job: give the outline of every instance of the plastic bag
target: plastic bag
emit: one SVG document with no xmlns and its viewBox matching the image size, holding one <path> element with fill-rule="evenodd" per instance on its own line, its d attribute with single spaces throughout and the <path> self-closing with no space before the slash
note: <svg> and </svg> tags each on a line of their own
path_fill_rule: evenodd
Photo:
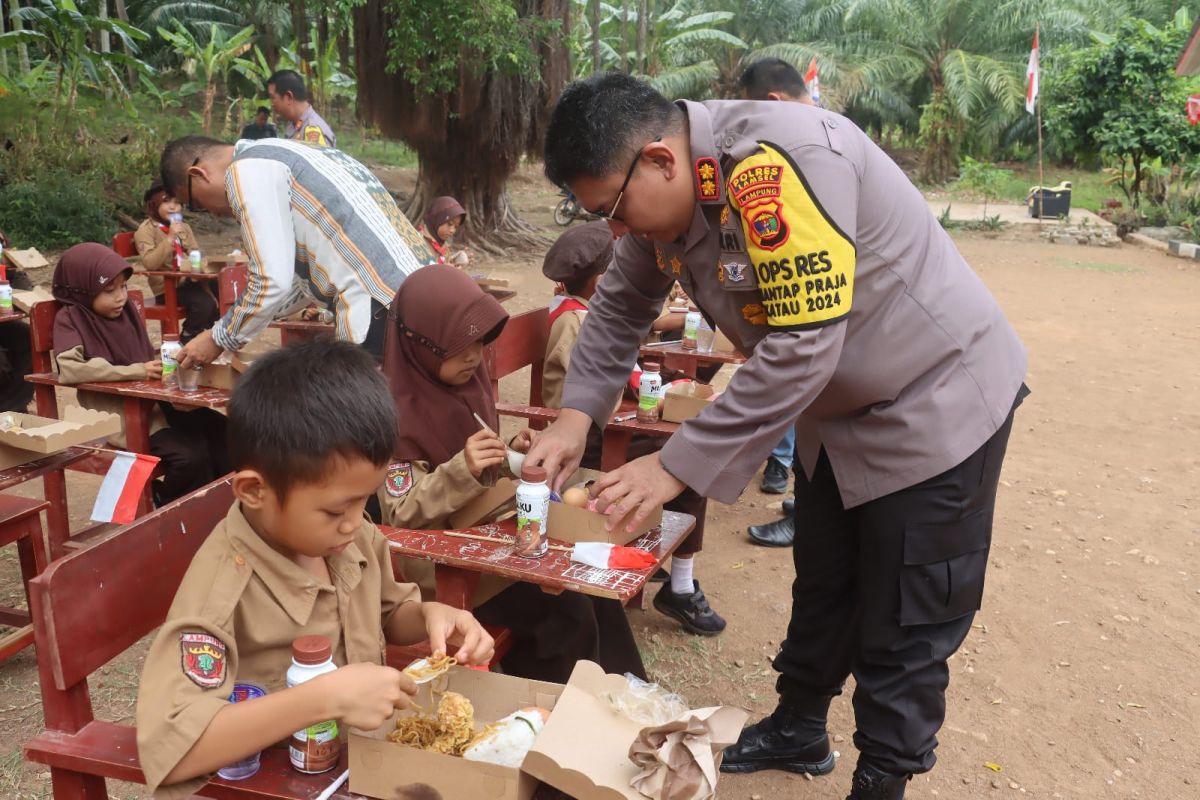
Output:
<svg viewBox="0 0 1200 800">
<path fill-rule="evenodd" d="M 621 693 L 608 692 L 602 697 L 618 712 L 643 725 L 650 726 L 664 725 L 688 712 L 688 707 L 678 695 L 667 691 L 655 683 L 648 683 L 629 673 L 625 673 L 627 688 Z"/>
</svg>

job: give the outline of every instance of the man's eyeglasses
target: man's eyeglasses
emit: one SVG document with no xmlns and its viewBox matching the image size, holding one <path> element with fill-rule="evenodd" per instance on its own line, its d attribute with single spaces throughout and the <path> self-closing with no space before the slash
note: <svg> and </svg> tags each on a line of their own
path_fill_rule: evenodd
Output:
<svg viewBox="0 0 1200 800">
<path fill-rule="evenodd" d="M 198 156 L 189 167 L 187 185 L 187 207 L 190 212 L 195 213 L 204 210 L 194 205 L 192 191 L 192 183 L 193 177 L 190 171 L 191 167 L 196 167 L 200 162 L 201 158 Z"/>
<path fill-rule="evenodd" d="M 599 211 L 591 212 L 601 219 L 622 222 L 622 220 L 615 215 L 622 200 L 627 187 L 640 160 L 645 147 L 662 140 L 661 134 L 651 142 L 639 149 L 635 155 L 634 159 L 629 168 L 615 200 L 611 208 L 608 212 Z"/>
</svg>

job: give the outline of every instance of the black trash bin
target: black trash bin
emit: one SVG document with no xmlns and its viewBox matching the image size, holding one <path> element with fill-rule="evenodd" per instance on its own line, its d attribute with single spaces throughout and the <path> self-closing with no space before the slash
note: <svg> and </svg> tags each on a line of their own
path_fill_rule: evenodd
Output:
<svg viewBox="0 0 1200 800">
<path fill-rule="evenodd" d="M 1031 187 L 1027 199 L 1030 217 L 1039 218 L 1038 203 L 1040 194 L 1041 202 L 1041 218 L 1056 218 L 1068 216 L 1070 212 L 1071 193 L 1072 185 L 1068 180 L 1054 187 Z"/>
</svg>

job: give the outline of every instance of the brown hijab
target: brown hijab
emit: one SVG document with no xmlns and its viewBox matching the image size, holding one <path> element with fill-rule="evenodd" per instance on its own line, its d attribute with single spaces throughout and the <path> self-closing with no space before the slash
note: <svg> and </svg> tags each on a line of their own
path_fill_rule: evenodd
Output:
<svg viewBox="0 0 1200 800">
<path fill-rule="evenodd" d="M 383 368 L 399 415 L 399 441 L 395 457 L 407 461 L 427 461 L 433 469 L 454 457 L 480 426 L 472 415 L 477 413 L 494 430 L 500 429 L 487 367 L 482 363 L 467 384 L 455 387 L 441 382 L 436 375 L 443 361 L 478 340 L 488 344 L 500 334 L 509 316 L 497 300 L 484 292 L 468 274 L 447 265 L 431 265 L 418 270 L 403 281 L 390 309 L 385 337 Z"/>
<path fill-rule="evenodd" d="M 443 223 L 460 216 L 465 218 L 466 212 L 455 198 L 448 196 L 442 196 L 434 199 L 423 218 L 423 223 L 428 235 L 440 244 L 445 244 L 438 234 L 438 230 Z"/>
<path fill-rule="evenodd" d="M 132 268 L 110 248 L 98 243 L 85 243 L 71 247 L 62 254 L 54 272 L 52 281 L 53 295 L 63 305 L 56 316 L 53 331 L 54 351 L 62 353 L 82 344 L 86 358 L 100 357 L 115 365 L 125 365 L 149 362 L 157 354 L 149 340 L 142 318 L 132 302 L 127 302 L 120 317 L 113 319 L 101 317 L 92 310 L 93 299 L 111 281 L 124 272 L 132 273 Z"/>
</svg>

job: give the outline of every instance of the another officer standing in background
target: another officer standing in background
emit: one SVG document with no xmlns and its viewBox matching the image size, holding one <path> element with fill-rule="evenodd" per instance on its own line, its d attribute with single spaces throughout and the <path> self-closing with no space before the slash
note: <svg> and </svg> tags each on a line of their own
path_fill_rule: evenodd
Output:
<svg viewBox="0 0 1200 800">
<path fill-rule="evenodd" d="M 568 372 L 561 416 L 533 445 L 526 463 L 545 465 L 559 486 L 579 462 L 591 422 L 604 425 L 644 336 L 676 278 L 703 312 L 749 357 L 711 407 L 682 425 L 660 452 L 629 462 L 601 479 L 594 488 L 613 521 L 634 511 L 633 525 L 686 486 L 725 503 L 734 502 L 788 426 L 797 423 L 797 449 L 806 478 L 797 480 L 796 513 L 804 512 L 805 526 L 796 536 L 792 619 L 776 664 L 780 702 L 773 714 L 747 729 L 726 753 L 722 770 L 740 772 L 769 768 L 824 775 L 834 766 L 825 726 L 829 703 L 854 673 L 858 758 L 851 800 L 896 800 L 912 774 L 930 770 L 944 712 L 949 658 L 962 643 L 981 600 L 997 485 L 1015 407 L 1023 395 L 1026 353 L 990 293 L 966 264 L 903 172 L 852 123 L 833 113 L 799 104 L 722 101 L 670 103 L 649 86 L 628 76 L 609 74 L 573 83 L 557 103 L 546 138 L 545 174 L 622 234 L 584 325 Z"/>
</svg>

